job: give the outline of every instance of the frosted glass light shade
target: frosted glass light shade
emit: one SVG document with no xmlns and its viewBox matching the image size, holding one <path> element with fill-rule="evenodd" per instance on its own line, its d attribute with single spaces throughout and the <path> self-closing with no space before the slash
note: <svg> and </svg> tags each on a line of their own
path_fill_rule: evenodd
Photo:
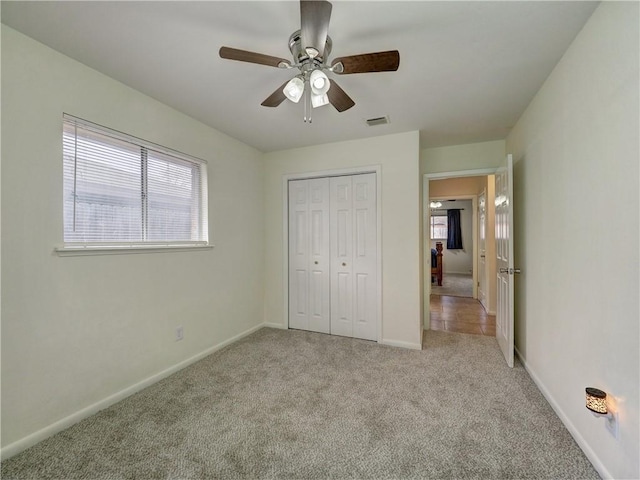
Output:
<svg viewBox="0 0 640 480">
<path fill-rule="evenodd" d="M 325 94 L 320 95 L 312 94 L 311 99 L 312 104 L 313 108 L 316 108 L 325 105 L 327 105 L 329 102 L 328 96 Z"/>
<path fill-rule="evenodd" d="M 318 69 L 312 71 L 309 78 L 312 91 L 315 95 L 322 95 L 326 94 L 330 87 L 330 83 L 328 78 L 325 73 Z"/>
<path fill-rule="evenodd" d="M 298 103 L 302 96 L 304 92 L 304 83 L 303 79 L 298 76 L 296 76 L 289 81 L 285 86 L 283 90 L 284 95 L 290 100 L 295 103 Z"/>
</svg>

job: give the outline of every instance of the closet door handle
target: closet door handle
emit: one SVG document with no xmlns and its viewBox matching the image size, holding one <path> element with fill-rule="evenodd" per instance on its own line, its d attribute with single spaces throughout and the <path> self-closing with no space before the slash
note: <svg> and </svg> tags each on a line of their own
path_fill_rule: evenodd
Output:
<svg viewBox="0 0 640 480">
<path fill-rule="evenodd" d="M 346 264 L 344 261 L 342 264 L 343 267 L 347 265 Z"/>
</svg>

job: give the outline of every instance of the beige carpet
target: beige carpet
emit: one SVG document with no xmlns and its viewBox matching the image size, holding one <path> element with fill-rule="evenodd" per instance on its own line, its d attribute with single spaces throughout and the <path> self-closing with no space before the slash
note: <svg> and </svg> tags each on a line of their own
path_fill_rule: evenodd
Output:
<svg viewBox="0 0 640 480">
<path fill-rule="evenodd" d="M 265 328 L 21 453 L 1 464 L 2 479 L 366 479 L 464 479 L 471 478 L 502 479 L 594 479 L 599 477 L 519 363 L 512 369 L 507 368 L 494 338 L 430 331 L 425 333 L 425 350 L 415 351 L 383 346 L 375 343 L 306 332 Z"/>
<path fill-rule="evenodd" d="M 472 275 L 454 274 L 443 274 L 443 286 L 437 286 L 437 281 L 431 284 L 431 294 L 438 295 L 465 297 L 473 297 L 473 280 Z"/>
</svg>

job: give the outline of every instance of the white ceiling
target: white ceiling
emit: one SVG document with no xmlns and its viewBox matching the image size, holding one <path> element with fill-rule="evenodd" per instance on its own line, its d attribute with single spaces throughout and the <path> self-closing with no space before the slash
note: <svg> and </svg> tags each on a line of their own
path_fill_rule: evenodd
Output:
<svg viewBox="0 0 640 480">
<path fill-rule="evenodd" d="M 334 1 L 329 33 L 333 41 L 332 57 L 396 49 L 401 53 L 399 71 L 338 76 L 330 74 L 354 100 L 357 106 L 340 114 L 331 105 L 313 110 L 313 124 L 302 123 L 303 106 L 286 101 L 277 108 L 261 107 L 260 103 L 292 75 L 293 71 L 221 59 L 217 51 L 223 45 L 290 59 L 288 36 L 300 27 L 299 6 L 297 1 L 175 2 L 110 2 L 2 1 L 1 22 L 81 62 L 262 151 L 269 151 L 416 130 L 420 131 L 421 148 L 503 139 L 596 7 L 597 2 L 563 1 L 504 2 Z M 368 128 L 364 119 L 389 115 L 391 124 Z"/>
</svg>

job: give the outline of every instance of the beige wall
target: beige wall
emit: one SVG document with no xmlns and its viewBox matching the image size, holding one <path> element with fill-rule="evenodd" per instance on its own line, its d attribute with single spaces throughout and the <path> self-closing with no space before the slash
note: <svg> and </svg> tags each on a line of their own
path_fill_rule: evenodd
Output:
<svg viewBox="0 0 640 480">
<path fill-rule="evenodd" d="M 504 158 L 505 154 L 505 140 L 497 140 L 493 141 L 444 147 L 428 148 L 421 150 L 420 155 L 421 173 L 439 173 L 470 170 L 481 169 L 496 169 Z"/>
<path fill-rule="evenodd" d="M 310 173 L 354 167 L 381 166 L 382 236 L 382 343 L 421 349 L 420 253 L 419 208 L 419 146 L 418 131 L 354 141 L 337 143 L 270 153 L 265 154 L 265 190 L 266 266 L 265 319 L 267 323 L 285 327 L 287 323 L 287 314 L 285 302 L 286 260 L 284 255 L 283 210 L 286 201 L 283 180 L 289 174 Z"/>
<path fill-rule="evenodd" d="M 81 409 L 104 405 L 123 392 L 130 392 L 148 379 L 261 324 L 263 313 L 264 260 L 263 175 L 262 154 L 2 25 L 2 448 L 18 443 L 23 447 L 60 428 L 70 416 L 87 414 Z M 210 238 L 217 246 L 212 250 L 193 252 L 71 257 L 59 257 L 52 251 L 62 243 L 62 117 L 63 111 L 208 161 Z M 184 341 L 174 342 L 175 326 L 184 326 Z"/>
<path fill-rule="evenodd" d="M 429 194 L 432 199 L 437 198 L 452 198 L 459 196 L 478 195 L 485 188 L 486 182 L 486 176 L 473 176 L 471 177 L 465 177 L 431 180 L 429 184 Z"/>
<path fill-rule="evenodd" d="M 529 371 L 601 475 L 613 478 L 639 478 L 640 423 L 639 292 L 639 88 L 639 4 L 635 2 L 602 2 L 526 110 L 507 139 L 507 150 L 515 155 L 515 230 L 516 264 L 523 272 L 516 280 L 516 345 Z M 605 429 L 605 421 L 595 418 L 584 408 L 584 387 L 594 386 L 609 393 L 619 415 L 620 427 L 618 440 Z"/>
</svg>

